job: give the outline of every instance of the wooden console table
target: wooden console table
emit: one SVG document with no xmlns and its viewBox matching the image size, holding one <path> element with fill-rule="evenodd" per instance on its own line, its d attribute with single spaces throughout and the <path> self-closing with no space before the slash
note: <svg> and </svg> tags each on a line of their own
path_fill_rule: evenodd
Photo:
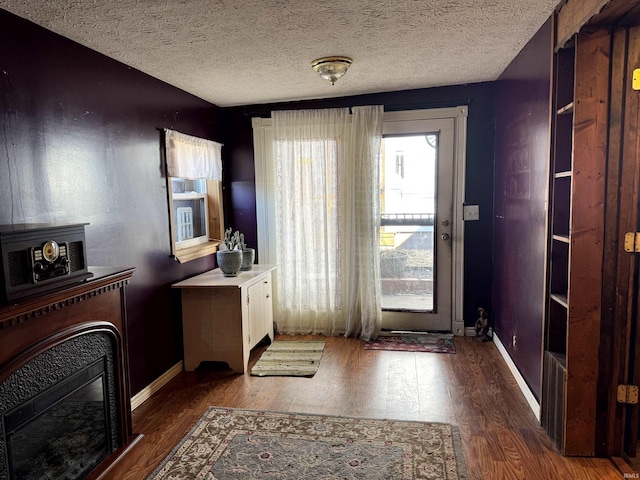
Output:
<svg viewBox="0 0 640 480">
<path fill-rule="evenodd" d="M 225 277 L 219 269 L 212 270 L 177 283 L 172 288 L 181 288 L 184 353 L 185 371 L 194 371 L 202 361 L 225 361 L 236 373 L 245 373 L 251 349 L 268 335 L 271 341 L 274 337 L 273 323 L 272 282 L 271 273 L 276 266 L 255 264 L 250 271 L 241 271 L 237 277 Z"/>
</svg>

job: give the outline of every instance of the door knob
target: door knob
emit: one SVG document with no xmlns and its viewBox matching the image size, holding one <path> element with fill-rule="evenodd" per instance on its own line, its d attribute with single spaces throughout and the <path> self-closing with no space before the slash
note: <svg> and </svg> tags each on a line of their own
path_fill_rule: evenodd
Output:
<svg viewBox="0 0 640 480">
<path fill-rule="evenodd" d="M 441 236 L 442 240 L 446 241 L 450 240 L 450 235 L 447 233 L 443 233 Z"/>
</svg>

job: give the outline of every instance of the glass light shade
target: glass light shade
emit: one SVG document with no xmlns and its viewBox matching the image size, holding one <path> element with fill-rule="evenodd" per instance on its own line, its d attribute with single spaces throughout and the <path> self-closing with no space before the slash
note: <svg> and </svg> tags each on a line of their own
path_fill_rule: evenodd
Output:
<svg viewBox="0 0 640 480">
<path fill-rule="evenodd" d="M 351 58 L 345 57 L 335 57 L 325 57 L 317 59 L 312 62 L 312 68 L 323 78 L 331 82 L 332 86 L 335 82 L 335 81 L 345 75 L 352 62 Z"/>
</svg>

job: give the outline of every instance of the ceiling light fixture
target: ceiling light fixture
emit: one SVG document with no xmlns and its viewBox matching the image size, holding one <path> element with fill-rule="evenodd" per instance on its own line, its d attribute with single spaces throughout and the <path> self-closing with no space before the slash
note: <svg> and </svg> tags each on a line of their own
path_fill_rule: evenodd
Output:
<svg viewBox="0 0 640 480">
<path fill-rule="evenodd" d="M 331 56 L 329 57 L 324 57 L 314 60 L 311 65 L 314 70 L 323 78 L 331 82 L 332 86 L 340 78 L 345 75 L 352 62 L 351 58 L 340 56 Z"/>
</svg>

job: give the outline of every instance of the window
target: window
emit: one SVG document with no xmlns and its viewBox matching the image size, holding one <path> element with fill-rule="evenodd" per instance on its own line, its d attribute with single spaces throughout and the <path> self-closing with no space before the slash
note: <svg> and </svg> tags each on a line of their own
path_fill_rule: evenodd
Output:
<svg viewBox="0 0 640 480">
<path fill-rule="evenodd" d="M 364 106 L 348 108 L 272 112 L 272 119 L 253 118 L 256 168 L 256 184 L 258 237 L 261 261 L 278 265 L 274 285 L 274 297 L 278 312 L 278 330 L 291 333 L 311 332 L 357 334 L 366 339 L 374 337 L 381 319 L 378 278 L 377 215 L 378 159 L 382 128 L 383 106 Z"/>
<path fill-rule="evenodd" d="M 224 234 L 222 206 L 221 181 L 202 179 L 191 179 L 176 177 L 168 177 L 169 190 L 171 243 L 173 256 L 182 263 L 197 258 L 214 253 Z"/>
<path fill-rule="evenodd" d="M 207 242 L 209 238 L 207 194 L 206 183 L 204 179 L 190 179 L 170 177 L 171 183 L 172 210 L 174 215 L 173 222 L 174 227 L 173 238 L 176 248 L 179 249 Z"/>
<path fill-rule="evenodd" d="M 215 142 L 186 135 L 165 129 L 165 140 L 167 164 L 167 181 L 171 243 L 171 254 L 181 263 L 215 253 L 224 235 L 223 213 L 222 206 L 220 144 Z"/>
</svg>

